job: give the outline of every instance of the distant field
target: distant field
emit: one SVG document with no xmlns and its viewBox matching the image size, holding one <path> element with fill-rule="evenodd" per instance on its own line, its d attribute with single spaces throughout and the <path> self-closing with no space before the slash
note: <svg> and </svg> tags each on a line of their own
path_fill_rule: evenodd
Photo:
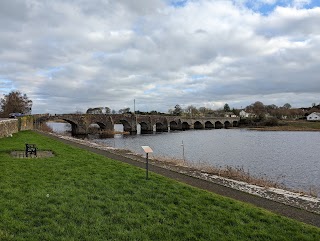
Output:
<svg viewBox="0 0 320 241">
<path fill-rule="evenodd" d="M 305 121 L 285 121 L 284 124 L 291 127 L 299 128 L 304 129 L 304 128 L 307 129 L 315 129 L 320 130 L 320 121 L 315 122 Z"/>
<path fill-rule="evenodd" d="M 290 121 L 282 120 L 284 121 L 279 121 L 279 125 L 277 126 L 262 126 L 250 128 L 248 128 L 254 130 L 271 131 L 320 131 L 320 121 L 316 122 L 312 122 L 304 120 L 294 121 Z"/>
<path fill-rule="evenodd" d="M 21 132 L 10 138 L 0 139 L 0 240 L 131 240 L 269 240 L 320 240 L 320 229 L 289 219 L 276 215 L 255 207 L 188 186 L 164 177 L 151 173 L 151 179 L 146 181 L 144 170 L 79 149 L 61 143 L 32 132 Z M 41 150 L 52 150 L 56 156 L 50 158 L 28 159 L 20 159 L 11 157 L 10 152 L 14 150 L 23 150 L 25 143 L 35 143 Z"/>
</svg>

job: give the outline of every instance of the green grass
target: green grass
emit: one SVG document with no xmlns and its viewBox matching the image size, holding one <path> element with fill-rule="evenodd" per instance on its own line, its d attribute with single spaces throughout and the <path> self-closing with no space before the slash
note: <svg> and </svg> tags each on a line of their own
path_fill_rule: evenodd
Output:
<svg viewBox="0 0 320 241">
<path fill-rule="evenodd" d="M 89 152 L 66 145 L 32 132 L 21 132 L 10 138 L 0 139 L 0 240 L 140 240 L 285 240 L 320 240 L 320 229 L 297 222 L 265 211 L 261 209 L 185 185 L 150 172 L 150 180 L 145 180 L 145 171 Z M 9 153 L 13 150 L 23 150 L 25 142 L 34 143 L 42 150 L 53 150 L 56 156 L 51 158 L 27 159 L 12 158 Z"/>
</svg>

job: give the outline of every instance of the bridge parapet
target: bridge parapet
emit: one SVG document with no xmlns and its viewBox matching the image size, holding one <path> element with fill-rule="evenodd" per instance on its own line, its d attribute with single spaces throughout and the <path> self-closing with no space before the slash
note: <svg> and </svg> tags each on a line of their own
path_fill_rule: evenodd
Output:
<svg viewBox="0 0 320 241">
<path fill-rule="evenodd" d="M 171 130 L 203 129 L 226 128 L 237 126 L 240 120 L 240 117 L 208 117 L 186 118 L 179 116 L 151 115 L 118 114 L 62 114 L 60 115 L 42 115 L 34 116 L 35 120 L 35 123 L 40 123 L 57 120 L 63 120 L 71 124 L 72 128 L 72 134 L 76 135 L 81 134 L 90 134 L 89 126 L 92 124 L 98 124 L 101 130 L 114 131 L 114 124 L 121 124 L 124 126 L 124 130 L 133 134 L 137 132 L 137 124 L 140 124 L 142 133 L 148 133 L 153 132 L 154 128 L 159 132 Z"/>
</svg>

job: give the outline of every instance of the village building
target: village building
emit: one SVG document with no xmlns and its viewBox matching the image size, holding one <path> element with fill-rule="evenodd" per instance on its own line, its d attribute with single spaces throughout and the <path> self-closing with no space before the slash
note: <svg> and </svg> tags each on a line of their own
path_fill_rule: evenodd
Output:
<svg viewBox="0 0 320 241">
<path fill-rule="evenodd" d="M 307 120 L 310 121 L 320 121 L 320 113 L 316 112 L 314 112 L 312 113 L 307 116 Z"/>
<path fill-rule="evenodd" d="M 252 112 L 246 112 L 245 110 L 241 110 L 239 113 L 239 116 L 242 118 L 255 118 L 256 116 L 257 115 Z"/>
<path fill-rule="evenodd" d="M 246 111 L 242 110 L 239 112 L 239 116 L 245 118 L 249 117 L 249 113 L 245 112 Z"/>
<path fill-rule="evenodd" d="M 237 117 L 237 115 L 236 115 L 232 112 L 227 112 L 223 115 L 226 117 Z"/>
</svg>

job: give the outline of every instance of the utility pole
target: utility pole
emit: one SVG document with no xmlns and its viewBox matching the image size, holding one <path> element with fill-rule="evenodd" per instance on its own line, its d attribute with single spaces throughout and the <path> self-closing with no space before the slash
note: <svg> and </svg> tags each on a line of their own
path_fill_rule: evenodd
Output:
<svg viewBox="0 0 320 241">
<path fill-rule="evenodd" d="M 183 140 L 182 141 L 181 147 L 182 145 L 182 151 L 183 161 L 185 161 L 185 153 Z"/>
</svg>

